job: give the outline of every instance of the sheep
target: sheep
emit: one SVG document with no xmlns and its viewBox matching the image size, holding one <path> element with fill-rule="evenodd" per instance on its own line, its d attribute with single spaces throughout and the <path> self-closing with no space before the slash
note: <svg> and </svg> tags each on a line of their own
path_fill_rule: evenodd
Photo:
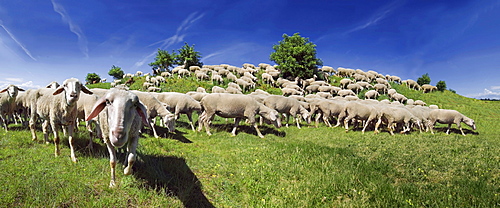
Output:
<svg viewBox="0 0 500 208">
<path fill-rule="evenodd" d="M 401 78 L 397 76 L 389 76 L 388 75 L 387 80 L 397 83 L 401 84 Z"/>
<path fill-rule="evenodd" d="M 175 118 L 177 120 L 181 114 L 186 114 L 189 120 L 189 123 L 193 131 L 195 131 L 192 118 L 192 113 L 195 111 L 199 113 L 202 109 L 199 102 L 189 95 L 181 93 L 173 92 L 164 92 L 162 93 L 157 93 L 153 94 L 160 102 L 165 103 L 170 106 L 170 110 L 174 112 Z"/>
<path fill-rule="evenodd" d="M 406 101 L 406 105 L 408 106 L 412 106 L 415 105 L 415 101 L 413 99 L 409 99 Z"/>
<path fill-rule="evenodd" d="M 0 93 L 8 92 L 6 94 L 2 94 L 0 97 L 0 122 L 4 124 L 3 125 L 5 130 L 8 131 L 8 123 L 7 116 L 12 116 L 16 109 L 16 103 L 15 101 L 19 91 L 26 91 L 14 85 L 8 85 L 5 89 L 1 90 Z"/>
<path fill-rule="evenodd" d="M 366 92 L 365 95 L 365 99 L 377 99 L 378 96 L 379 98 L 380 94 L 375 90 L 370 90 Z"/>
<path fill-rule="evenodd" d="M 380 116 L 375 126 L 375 133 L 378 133 L 378 128 L 382 121 L 382 120 L 386 121 L 387 125 L 387 129 L 388 129 L 391 135 L 394 135 L 393 130 L 394 132 L 394 128 L 393 123 L 402 124 L 403 128 L 401 132 L 400 133 L 402 134 L 406 132 L 410 131 L 410 122 L 414 123 L 415 124 L 420 125 L 420 123 L 419 119 L 415 116 L 407 109 L 403 107 L 392 107 L 386 106 L 380 109 Z"/>
<path fill-rule="evenodd" d="M 353 91 L 348 89 L 343 89 L 345 90 L 341 90 L 337 93 L 339 97 L 340 96 L 343 97 L 351 95 L 352 96 L 356 96 L 356 95 Z"/>
<path fill-rule="evenodd" d="M 389 89 L 390 85 L 386 79 L 380 78 L 376 78 L 377 85 L 378 84 L 382 84 L 388 87 Z"/>
<path fill-rule="evenodd" d="M 387 95 L 391 98 L 392 98 L 392 94 L 393 95 L 398 92 L 394 89 L 390 89 L 387 91 Z"/>
<path fill-rule="evenodd" d="M 213 72 L 211 76 L 211 80 L 213 84 L 222 84 L 224 82 L 222 76 L 215 72 Z"/>
<path fill-rule="evenodd" d="M 425 106 L 427 105 L 424 101 L 420 100 L 416 100 L 414 104 L 416 105 Z"/>
<path fill-rule="evenodd" d="M 80 119 L 85 120 L 90 114 L 95 103 L 99 98 L 99 96 L 94 93 L 95 94 L 90 95 L 84 94 L 86 93 L 81 93 L 79 99 L 77 103 L 77 119 Z M 85 122 L 86 124 L 86 128 L 89 133 L 90 137 L 89 141 L 88 148 L 92 149 L 93 145 L 93 140 L 96 135 L 98 136 L 96 137 L 102 138 L 102 132 L 101 130 L 97 119 L 89 119 L 91 120 Z M 94 124 L 95 128 L 95 133 L 92 128 L 92 124 Z"/>
<path fill-rule="evenodd" d="M 238 79 L 237 76 L 230 72 L 229 72 L 226 77 L 228 80 L 235 81 Z"/>
<path fill-rule="evenodd" d="M 461 125 L 461 121 L 462 122 L 469 126 L 474 130 L 476 130 L 476 128 L 474 120 L 466 116 L 455 110 L 443 109 L 435 109 L 429 112 L 429 123 L 432 135 L 433 133 L 434 135 L 433 128 L 436 122 L 444 124 L 448 124 L 448 127 L 446 133 L 448 135 L 452 124 L 456 124 L 460 131 L 463 136 L 466 136 L 462 129 Z"/>
<path fill-rule="evenodd" d="M 143 75 L 143 72 L 141 71 L 137 71 L 135 74 L 136 77 L 138 77 Z"/>
<path fill-rule="evenodd" d="M 305 91 L 309 94 L 315 93 L 319 91 L 319 87 L 322 87 L 319 85 L 308 85 L 305 89 Z"/>
<path fill-rule="evenodd" d="M 197 92 L 206 93 L 206 92 L 205 88 L 201 87 L 197 87 L 196 93 Z"/>
<path fill-rule="evenodd" d="M 236 88 L 230 86 L 226 88 L 225 91 L 226 93 L 237 94 L 243 94 L 242 91 Z"/>
<path fill-rule="evenodd" d="M 392 99 L 401 103 L 405 103 L 407 100 L 407 98 L 403 95 L 399 93 L 393 93 L 391 97 Z"/>
<path fill-rule="evenodd" d="M 58 82 L 54 81 L 53 81 L 47 85 L 46 88 L 57 89 L 60 85 Z"/>
<path fill-rule="evenodd" d="M 196 79 L 200 81 L 204 80 L 208 80 L 211 78 L 204 72 L 200 71 L 196 71 L 195 74 Z"/>
<path fill-rule="evenodd" d="M 98 116 L 100 126 L 103 132 L 103 139 L 106 145 L 110 155 L 110 164 L 111 174 L 110 187 L 115 187 L 116 185 L 115 171 L 117 160 L 116 149 L 127 145 L 127 160 L 128 164 L 124 170 L 124 175 L 130 175 L 133 171 L 132 167 L 136 159 L 136 150 L 138 143 L 141 127 L 148 124 L 148 120 L 147 109 L 140 101 L 138 96 L 131 92 L 123 88 L 112 88 L 95 103 L 90 114 L 86 119 L 87 121 Z"/>
<path fill-rule="evenodd" d="M 416 81 L 409 79 L 402 81 L 402 83 L 406 85 L 408 85 L 406 86 L 410 89 L 416 90 L 420 90 L 421 87 L 420 86 Z"/>
<path fill-rule="evenodd" d="M 268 73 L 263 73 L 261 76 L 264 82 L 267 84 L 274 86 L 275 82 L 274 78 Z"/>
<path fill-rule="evenodd" d="M 217 86 L 213 86 L 212 89 L 212 93 L 226 93 L 226 90 L 224 88 Z"/>
<path fill-rule="evenodd" d="M 154 93 L 150 93 L 138 91 L 130 91 L 138 96 L 141 102 L 146 106 L 147 110 L 147 115 L 149 115 L 148 120 L 148 125 L 151 129 L 155 138 L 159 138 L 157 133 L 155 127 L 154 119 L 158 116 L 161 118 L 162 122 L 167 128 L 170 133 L 175 133 L 175 115 L 168 110 L 163 103 L 162 103 L 156 98 Z"/>
<path fill-rule="evenodd" d="M 361 89 L 372 89 L 373 87 L 370 83 L 361 81 L 362 82 L 357 82 L 355 83 L 359 85 L 363 88 Z"/>
<path fill-rule="evenodd" d="M 160 75 L 160 76 L 165 78 L 170 77 L 172 77 L 172 74 L 168 72 L 164 71 L 166 72 L 162 72 Z"/>
<path fill-rule="evenodd" d="M 202 98 L 208 94 L 210 93 L 202 92 L 187 92 L 186 94 L 193 98 L 195 100 L 199 102 L 199 100 L 200 102 Z"/>
<path fill-rule="evenodd" d="M 186 69 L 182 69 L 184 68 L 178 70 L 178 78 L 184 78 L 182 77 L 190 76 L 190 71 Z"/>
<path fill-rule="evenodd" d="M 33 92 L 33 97 L 31 97 L 31 102 L 30 106 L 31 110 L 31 115 L 29 125 L 32 135 L 32 140 L 38 140 L 35 131 L 35 122 L 37 121 L 38 117 L 45 120 L 43 126 L 44 140 L 48 143 L 48 125 L 50 124 L 54 135 L 55 151 L 55 156 L 60 156 L 60 149 L 59 145 L 60 139 L 58 133 L 62 125 L 67 126 L 68 130 L 69 141 L 71 152 L 71 159 L 74 163 L 78 161 L 75 155 L 73 144 L 73 132 L 75 125 L 77 114 L 77 102 L 80 96 L 80 92 L 83 92 L 87 94 L 94 94 L 76 78 L 71 78 L 64 81 L 62 85 L 57 88 L 56 90 L 43 88 Z"/>
<path fill-rule="evenodd" d="M 153 87 L 148 87 L 147 90 L 149 92 L 159 92 L 163 89 L 157 87 L 151 86 Z"/>
<path fill-rule="evenodd" d="M 387 94 L 388 90 L 388 87 L 386 85 L 382 84 L 375 84 L 373 87 L 375 90 L 381 94 Z"/>
<path fill-rule="evenodd" d="M 347 115 L 344 120 L 345 131 L 349 132 L 348 123 L 351 119 L 364 120 L 364 125 L 362 131 L 363 135 L 365 131 L 365 130 L 370 122 L 373 121 L 379 117 L 379 113 L 377 109 L 371 105 L 362 104 L 362 103 L 354 101 L 355 102 L 351 102 L 345 106 L 345 109 L 343 113 Z M 343 118 L 345 116 L 339 115 L 339 119 Z"/>
<path fill-rule="evenodd" d="M 241 119 L 246 119 L 249 124 L 253 125 L 259 137 L 264 138 L 264 137 L 260 131 L 255 120 L 255 116 L 259 115 L 270 121 L 272 121 L 277 128 L 282 127 L 278 116 L 278 112 L 258 102 L 252 97 L 247 95 L 227 94 L 222 94 L 216 93 L 214 94 L 210 94 L 204 97 L 200 102 L 203 107 L 204 111 L 200 117 L 200 119 L 198 131 L 201 131 L 204 125 L 207 135 L 211 135 L 209 125 L 215 114 L 225 118 L 235 118 L 234 128 L 231 132 L 233 136 L 236 136 L 236 129 Z"/>
<path fill-rule="evenodd" d="M 298 129 L 300 129 L 299 119 L 297 117 L 298 114 L 301 115 L 304 120 L 307 120 L 309 116 L 309 112 L 299 103 L 299 101 L 293 98 L 281 96 L 279 95 L 271 95 L 264 99 L 263 104 L 270 108 L 275 110 L 279 113 L 288 115 L 287 116 L 287 122 L 286 126 L 288 129 L 288 125 L 289 117 L 291 116 L 293 117 L 296 123 Z"/>
<path fill-rule="evenodd" d="M 438 87 L 427 84 L 425 84 L 421 86 L 421 88 L 423 92 L 423 93 L 427 93 L 437 90 L 437 88 Z"/>
<path fill-rule="evenodd" d="M 332 94 L 325 92 L 319 92 L 315 94 L 318 95 L 318 96 L 326 99 L 330 99 L 333 98 Z"/>
<path fill-rule="evenodd" d="M 358 94 L 362 87 L 358 84 L 355 83 L 347 85 L 346 89 L 353 90 L 351 91 L 355 92 L 355 94 Z"/>
<path fill-rule="evenodd" d="M 283 96 L 296 95 L 303 95 L 303 92 L 299 91 L 295 89 L 289 88 L 283 88 L 281 89 L 282 93 Z"/>
<path fill-rule="evenodd" d="M 243 92 L 250 89 L 250 88 L 254 88 L 252 87 L 256 86 L 242 79 L 236 79 L 235 82 L 242 87 L 242 90 Z"/>
<path fill-rule="evenodd" d="M 332 75 L 336 73 L 336 71 L 333 67 L 327 66 L 322 66 L 321 71 L 328 73 L 330 75 Z"/>
<path fill-rule="evenodd" d="M 340 84 L 339 87 L 343 88 L 341 89 L 346 89 L 348 85 L 353 83 L 354 82 L 350 79 L 345 78 L 345 79 L 340 80 Z"/>
<path fill-rule="evenodd" d="M 315 99 L 313 100 L 309 100 L 310 108 L 310 114 L 318 113 L 315 120 L 315 126 L 317 129 L 319 122 L 319 120 L 322 115 L 323 120 L 327 126 L 332 127 L 329 120 L 330 117 L 337 117 L 337 123 L 335 127 L 339 126 L 341 121 L 338 117 L 344 110 L 347 103 L 346 101 L 340 100 Z"/>
</svg>

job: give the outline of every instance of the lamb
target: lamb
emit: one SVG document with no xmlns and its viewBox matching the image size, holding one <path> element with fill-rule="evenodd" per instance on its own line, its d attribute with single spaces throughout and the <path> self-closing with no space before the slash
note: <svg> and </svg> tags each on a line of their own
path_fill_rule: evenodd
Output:
<svg viewBox="0 0 500 208">
<path fill-rule="evenodd" d="M 462 129 L 461 125 L 461 121 L 462 122 L 469 126 L 474 130 L 476 130 L 476 128 L 474 120 L 466 116 L 455 110 L 441 109 L 435 109 L 429 112 L 429 124 L 431 128 L 431 133 L 434 134 L 433 130 L 432 130 L 436 122 L 438 122 L 444 124 L 448 124 L 448 127 L 446 133 L 448 135 L 452 124 L 456 124 L 463 136 L 466 136 Z"/>
<path fill-rule="evenodd" d="M 271 95 L 264 99 L 263 104 L 270 108 L 275 110 L 279 113 L 288 115 L 287 116 L 287 122 L 286 127 L 288 127 L 289 116 L 290 117 L 291 115 L 294 119 L 296 123 L 298 129 L 300 129 L 299 119 L 297 117 L 298 114 L 301 115 L 304 120 L 307 120 L 309 116 L 309 112 L 299 103 L 299 101 L 293 98 L 281 96 L 279 95 Z"/>
<path fill-rule="evenodd" d="M 365 99 L 377 99 L 378 96 L 379 98 L 380 94 L 375 90 L 370 90 L 366 92 L 365 95 Z"/>
<path fill-rule="evenodd" d="M 425 84 L 421 86 L 421 88 L 423 91 L 423 93 L 427 93 L 437 90 L 437 88 L 438 87 L 427 84 Z"/>
<path fill-rule="evenodd" d="M 194 132 L 195 130 L 192 119 L 192 113 L 195 111 L 199 113 L 202 109 L 200 103 L 192 97 L 186 94 L 174 92 L 165 92 L 161 93 L 154 93 L 155 96 L 160 102 L 165 103 L 170 106 L 170 108 L 174 113 L 176 121 L 181 114 L 186 114 L 189 120 L 189 124 Z M 210 94 L 205 94 L 208 95 Z"/>
<path fill-rule="evenodd" d="M 16 103 L 15 101 L 19 91 L 26 91 L 14 85 L 8 85 L 5 89 L 1 90 L 0 93 L 8 92 L 6 94 L 2 94 L 0 97 L 0 121 L 3 125 L 5 130 L 8 131 L 8 123 L 7 116 L 12 116 L 16 109 Z"/>
<path fill-rule="evenodd" d="M 136 150 L 138 143 L 141 127 L 148 124 L 148 120 L 147 109 L 140 101 L 138 96 L 129 91 L 122 88 L 113 88 L 97 101 L 93 107 L 91 113 L 87 118 L 87 121 L 98 116 L 100 125 L 103 132 L 103 139 L 106 145 L 110 155 L 110 162 L 111 174 L 110 187 L 116 187 L 115 171 L 117 160 L 116 149 L 127 145 L 127 160 L 128 164 L 124 171 L 124 175 L 130 175 L 133 171 L 132 167 L 136 159 Z"/>
<path fill-rule="evenodd" d="M 216 93 L 214 94 L 210 94 L 204 97 L 200 102 L 203 107 L 204 111 L 200 117 L 200 119 L 198 131 L 201 131 L 203 126 L 204 126 L 208 135 L 211 135 L 209 125 L 215 114 L 225 118 L 235 118 L 234 128 L 231 133 L 234 137 L 236 134 L 236 129 L 239 123 L 242 119 L 246 119 L 249 124 L 253 125 L 259 137 L 264 138 L 264 137 L 258 128 L 255 118 L 257 114 L 274 123 L 277 128 L 282 127 L 278 116 L 278 112 L 258 102 L 252 97 L 247 95 L 229 94 L 222 94 Z"/>
<path fill-rule="evenodd" d="M 60 149 L 59 145 L 60 139 L 58 133 L 62 125 L 69 127 L 68 128 L 69 143 L 71 151 L 71 159 L 74 163 L 78 161 L 75 155 L 73 144 L 73 132 L 77 116 L 77 102 L 79 99 L 81 91 L 87 94 L 94 94 L 76 78 L 71 78 L 64 81 L 62 85 L 54 91 L 55 90 L 45 88 L 39 89 L 35 92 L 32 92 L 31 105 L 31 115 L 29 125 L 32 135 L 33 140 L 38 140 L 35 131 L 35 123 L 39 117 L 45 120 L 42 126 L 44 135 L 44 140 L 48 142 L 48 126 L 50 125 L 54 134 L 55 152 L 55 156 L 60 156 Z"/>
</svg>

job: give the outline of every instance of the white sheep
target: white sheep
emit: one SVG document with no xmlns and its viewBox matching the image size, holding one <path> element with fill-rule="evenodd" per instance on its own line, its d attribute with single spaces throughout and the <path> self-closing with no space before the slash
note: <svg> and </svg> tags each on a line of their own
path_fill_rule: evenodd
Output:
<svg viewBox="0 0 500 208">
<path fill-rule="evenodd" d="M 309 99 L 308 101 L 310 108 L 310 115 L 316 114 L 315 125 L 315 127 L 318 127 L 320 117 L 321 118 L 322 118 L 326 125 L 330 127 L 332 127 L 331 123 L 329 121 L 331 117 L 333 117 L 337 118 L 337 123 L 334 127 L 340 126 L 341 122 L 341 119 L 339 119 L 339 115 L 343 112 L 347 103 L 346 101 L 342 100 L 317 99 Z"/>
<path fill-rule="evenodd" d="M 343 88 L 341 89 L 346 89 L 348 85 L 354 83 L 351 79 L 349 79 L 345 78 L 345 79 L 340 80 L 340 84 L 339 87 Z"/>
<path fill-rule="evenodd" d="M 211 76 L 211 80 L 213 84 L 222 84 L 224 82 L 222 76 L 215 72 L 213 72 Z"/>
<path fill-rule="evenodd" d="M 387 105 L 382 108 L 380 108 L 380 116 L 375 126 L 375 133 L 378 133 L 378 128 L 382 121 L 385 121 L 387 124 L 387 128 L 392 136 L 393 134 L 394 136 L 393 130 L 394 132 L 394 128 L 393 123 L 400 124 L 404 127 L 400 133 L 402 134 L 406 132 L 410 131 L 410 122 L 419 126 L 420 124 L 420 120 L 410 112 L 407 108 L 401 107 L 392 107 L 388 105 Z"/>
<path fill-rule="evenodd" d="M 406 86 L 410 89 L 416 90 L 420 90 L 421 88 L 419 84 L 415 81 L 410 79 L 408 79 L 401 82 L 406 85 L 408 85 Z"/>
<path fill-rule="evenodd" d="M 388 90 L 388 87 L 386 85 L 382 84 L 375 84 L 373 87 L 375 90 L 381 94 L 387 94 Z"/>
<path fill-rule="evenodd" d="M 425 84 L 421 86 L 421 88 L 423 92 L 423 93 L 427 93 L 437 90 L 437 88 L 438 87 L 427 84 Z"/>
<path fill-rule="evenodd" d="M 212 89 L 212 93 L 226 93 L 226 90 L 224 88 L 217 86 L 213 86 Z"/>
<path fill-rule="evenodd" d="M 391 97 L 392 99 L 401 103 L 405 103 L 407 100 L 407 98 L 403 95 L 399 93 L 395 93 L 391 95 Z"/>
<path fill-rule="evenodd" d="M 303 92 L 292 88 L 283 88 L 281 89 L 282 93 L 283 96 L 296 95 L 303 95 Z"/>
<path fill-rule="evenodd" d="M 267 84 L 274 86 L 275 82 L 274 78 L 273 77 L 273 76 L 268 73 L 263 73 L 261 76 L 264 82 Z"/>
<path fill-rule="evenodd" d="M 424 101 L 420 100 L 416 100 L 414 103 L 415 105 L 426 106 L 427 105 Z"/>
<path fill-rule="evenodd" d="M 299 101 L 293 98 L 281 96 L 279 95 L 271 95 L 269 96 L 263 100 L 263 104 L 270 108 L 275 110 L 279 113 L 284 114 L 286 114 L 286 127 L 288 127 L 289 118 L 291 115 L 294 119 L 298 128 L 300 129 L 299 118 L 297 118 L 297 115 L 301 115 L 303 119 L 307 121 L 309 116 L 309 112 L 299 103 Z"/>
<path fill-rule="evenodd" d="M 362 133 L 364 133 L 366 128 L 371 123 L 369 122 L 374 121 L 379 118 L 379 113 L 377 109 L 373 106 L 371 105 L 363 104 L 360 102 L 353 101 L 346 105 L 344 113 L 348 115 L 345 117 L 341 115 L 339 115 L 339 119 L 345 118 L 344 120 L 344 124 L 346 132 L 348 132 L 349 128 L 348 127 L 348 123 L 351 119 L 362 120 L 364 123 L 363 130 L 362 128 Z"/>
<path fill-rule="evenodd" d="M 0 121 L 3 125 L 5 130 L 8 131 L 8 123 L 7 116 L 13 116 L 17 106 L 15 101 L 19 91 L 26 91 L 14 85 L 8 85 L 5 89 L 1 90 L 0 93 L 8 92 L 5 94 L 1 94 L 0 97 Z"/>
<path fill-rule="evenodd" d="M 60 85 L 57 81 L 53 81 L 47 85 L 46 88 L 57 89 Z"/>
<path fill-rule="evenodd" d="M 365 95 L 365 99 L 377 99 L 378 96 L 379 98 L 380 94 L 375 90 L 370 90 L 366 92 Z"/>
<path fill-rule="evenodd" d="M 141 102 L 145 105 L 147 109 L 148 121 L 148 126 L 153 132 L 154 137 L 159 139 L 159 137 L 155 128 L 155 124 L 154 119 L 158 116 L 161 118 L 162 122 L 167 128 L 170 133 L 175 133 L 175 115 L 168 110 L 163 103 L 162 103 L 155 97 L 155 93 L 150 93 L 138 91 L 131 91 L 138 96 Z"/>
<path fill-rule="evenodd" d="M 192 118 L 192 113 L 195 111 L 199 113 L 202 109 L 199 102 L 189 95 L 181 93 L 173 92 L 165 92 L 161 93 L 155 93 L 153 94 L 160 102 L 165 103 L 170 106 L 170 110 L 174 113 L 176 121 L 181 114 L 186 114 L 189 120 L 189 124 L 194 132 L 195 130 Z M 204 94 L 207 95 L 209 94 Z"/>
<path fill-rule="evenodd" d="M 337 95 L 343 97 L 350 96 L 356 96 L 356 95 L 352 90 L 346 89 L 345 89 L 338 91 Z"/>
<path fill-rule="evenodd" d="M 211 121 L 214 117 L 216 115 L 226 118 L 235 118 L 234 128 L 231 133 L 234 137 L 236 134 L 236 129 L 239 123 L 243 119 L 247 119 L 247 123 L 253 125 L 259 137 L 264 138 L 264 137 L 258 128 L 255 118 L 256 115 L 260 115 L 266 119 L 273 122 L 277 128 L 282 127 L 278 116 L 278 112 L 256 101 L 253 97 L 246 95 L 216 93 L 214 94 L 210 94 L 204 97 L 200 102 L 203 107 L 204 111 L 199 119 L 199 126 L 198 131 L 201 131 L 204 126 L 208 135 L 211 135 L 209 127 Z"/>
<path fill-rule="evenodd" d="M 476 128 L 474 120 L 466 116 L 455 110 L 443 109 L 435 109 L 431 111 L 430 110 L 429 118 L 431 133 L 434 134 L 432 130 L 436 122 L 443 124 L 448 124 L 448 127 L 446 133 L 448 135 L 452 124 L 456 124 L 464 137 L 466 135 L 465 134 L 462 129 L 461 125 L 461 121 L 462 122 L 469 126 L 474 130 L 476 130 Z"/>
<path fill-rule="evenodd" d="M 243 94 L 241 90 L 237 88 L 229 86 L 225 89 L 226 94 L 227 93 L 236 94 Z"/>
<path fill-rule="evenodd" d="M 115 170 L 117 162 L 116 149 L 127 145 L 127 160 L 128 164 L 124 171 L 124 175 L 130 175 L 133 171 L 132 167 L 136 159 L 136 150 L 138 143 L 141 127 L 148 124 L 148 120 L 147 109 L 140 101 L 137 95 L 123 88 L 113 88 L 97 101 L 92 109 L 91 114 L 87 117 L 87 121 L 96 117 L 99 116 L 99 123 L 103 132 L 103 139 L 106 145 L 110 155 L 110 162 L 111 174 L 110 187 L 116 187 Z"/>
<path fill-rule="evenodd" d="M 351 84 L 347 85 L 346 89 L 352 90 L 352 91 L 356 93 L 354 94 L 358 94 L 361 91 L 362 87 L 358 84 L 356 83 Z"/>
<path fill-rule="evenodd" d="M 48 127 L 50 123 L 54 135 L 55 151 L 55 156 L 60 156 L 60 146 L 59 148 L 60 139 L 58 133 L 62 126 L 67 126 L 69 141 L 71 152 L 71 159 L 73 162 L 77 162 L 73 145 L 73 132 L 77 116 L 77 102 L 79 99 L 81 91 L 87 94 L 94 94 L 76 78 L 71 78 L 64 81 L 62 85 L 55 90 L 45 88 L 39 89 L 35 92 L 32 93 L 30 109 L 31 109 L 31 115 L 29 125 L 32 135 L 33 140 L 38 140 L 35 131 L 35 123 L 38 118 L 45 120 L 42 126 L 44 134 L 44 140 L 48 142 Z"/>
</svg>

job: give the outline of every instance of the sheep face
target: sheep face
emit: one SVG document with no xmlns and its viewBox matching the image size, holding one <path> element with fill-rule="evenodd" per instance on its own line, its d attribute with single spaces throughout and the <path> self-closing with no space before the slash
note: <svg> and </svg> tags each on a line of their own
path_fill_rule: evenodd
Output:
<svg viewBox="0 0 500 208">
<path fill-rule="evenodd" d="M 67 105 L 73 105 L 78 101 L 81 90 L 82 91 L 87 94 L 93 94 L 90 90 L 81 83 L 78 79 L 72 78 L 64 81 L 64 83 L 57 88 L 53 95 L 61 94 L 64 90 L 66 101 Z"/>
<path fill-rule="evenodd" d="M 8 87 L 0 91 L 0 93 L 7 92 L 9 96 L 9 97 L 13 98 L 17 97 L 18 93 L 18 91 L 24 91 L 26 90 L 16 87 L 18 86 L 13 85 L 9 85 Z"/>
<path fill-rule="evenodd" d="M 476 126 L 474 120 L 469 118 L 465 119 L 463 121 L 466 125 L 470 126 L 473 130 L 476 130 Z"/>
<path fill-rule="evenodd" d="M 276 128 L 280 128 L 281 126 L 281 122 L 279 116 L 278 118 L 278 113 L 277 111 L 267 107 L 263 105 L 261 105 L 259 115 L 261 115 L 266 121 L 266 123 L 272 123 Z"/>
<path fill-rule="evenodd" d="M 107 115 L 107 120 L 109 128 L 109 140 L 114 147 L 122 147 L 127 143 L 129 136 L 129 131 L 135 119 L 139 116 L 144 124 L 148 125 L 147 118 L 147 108 L 141 103 L 136 95 L 124 90 L 112 89 L 97 101 L 93 108 L 91 113 L 86 120 L 88 121 L 96 116 L 103 110 L 106 108 Z"/>
<path fill-rule="evenodd" d="M 170 133 L 174 133 L 175 131 L 175 115 L 173 114 L 170 114 L 166 115 L 166 116 L 162 118 L 165 125 L 169 131 Z"/>
</svg>

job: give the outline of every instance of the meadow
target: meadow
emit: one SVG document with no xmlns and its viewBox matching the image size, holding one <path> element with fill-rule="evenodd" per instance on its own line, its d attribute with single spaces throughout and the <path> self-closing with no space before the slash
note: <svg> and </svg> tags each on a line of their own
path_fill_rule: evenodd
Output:
<svg viewBox="0 0 500 208">
<path fill-rule="evenodd" d="M 78 163 L 71 163 L 67 138 L 62 139 L 61 157 L 54 157 L 54 145 L 32 140 L 27 126 L 11 124 L 8 132 L 0 128 L 0 207 L 243 207 L 500 207 L 500 102 L 470 99 L 447 91 L 424 94 L 395 84 L 396 90 L 410 98 L 423 100 L 428 104 L 437 104 L 440 108 L 455 109 L 475 120 L 478 129 L 474 131 L 464 125 L 465 137 L 454 127 L 449 136 L 444 133 L 446 125 L 438 125 L 436 134 L 414 131 L 408 134 L 391 136 L 386 130 L 376 135 L 370 130 L 363 135 L 359 129 L 346 133 L 342 128 L 330 128 L 321 123 L 318 129 L 312 124 L 302 123 L 302 130 L 293 125 L 278 129 L 264 124 L 261 129 L 266 138 L 258 138 L 253 128 L 242 122 L 236 137 L 232 137 L 230 131 L 233 126 L 224 119 L 215 119 L 211 137 L 204 132 L 192 132 L 184 114 L 177 123 L 175 134 L 170 134 L 160 127 L 162 138 L 156 139 L 147 131 L 143 133 L 139 142 L 137 161 L 132 175 L 124 177 L 122 165 L 117 168 L 117 188 L 109 188 L 109 160 L 108 153 L 102 141 L 94 140 L 93 151 L 86 148 L 89 136 L 82 123 L 76 136 Z M 166 91 L 186 92 L 200 86 L 211 88 L 210 84 L 187 79 L 170 79 L 161 87 Z M 124 163 L 124 154 L 119 154 L 120 164 Z M 264 86 L 270 92 L 278 91 L 268 86 Z M 42 131 L 37 131 L 39 138 L 43 138 Z"/>
</svg>

